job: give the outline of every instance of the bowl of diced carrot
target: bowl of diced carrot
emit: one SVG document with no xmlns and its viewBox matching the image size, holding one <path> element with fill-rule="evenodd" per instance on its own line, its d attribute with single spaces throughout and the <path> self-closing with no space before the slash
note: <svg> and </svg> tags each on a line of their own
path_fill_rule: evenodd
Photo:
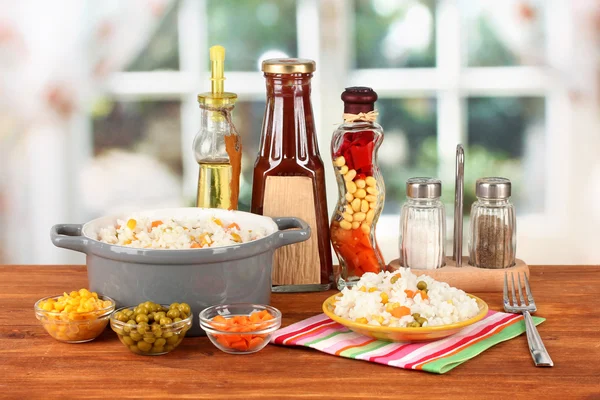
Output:
<svg viewBox="0 0 600 400">
<path fill-rule="evenodd" d="M 225 353 L 234 354 L 251 354 L 259 351 L 267 345 L 272 335 L 281 325 L 281 312 L 275 308 L 267 305 L 261 305 L 246 303 L 237 303 L 239 304 L 221 305 L 214 306 L 204 309 L 200 314 L 200 326 L 206 332 L 207 336 L 214 345 Z"/>
</svg>

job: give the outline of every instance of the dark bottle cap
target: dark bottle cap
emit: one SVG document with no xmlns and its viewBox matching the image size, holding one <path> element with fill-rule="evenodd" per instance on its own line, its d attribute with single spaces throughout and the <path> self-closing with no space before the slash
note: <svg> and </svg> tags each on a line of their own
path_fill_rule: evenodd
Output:
<svg viewBox="0 0 600 400">
<path fill-rule="evenodd" d="M 344 113 L 349 113 L 353 114 L 366 113 L 374 110 L 374 104 L 378 98 L 377 93 L 370 88 L 366 87 L 351 87 L 345 89 L 340 98 L 344 101 Z"/>
</svg>

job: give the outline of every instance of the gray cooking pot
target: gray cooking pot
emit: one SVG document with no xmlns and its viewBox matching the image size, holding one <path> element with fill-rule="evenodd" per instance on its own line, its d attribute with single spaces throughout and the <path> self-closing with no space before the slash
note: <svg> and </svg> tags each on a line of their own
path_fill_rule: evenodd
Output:
<svg viewBox="0 0 600 400">
<path fill-rule="evenodd" d="M 81 252 L 87 255 L 87 269 L 90 289 L 114 299 L 118 307 L 135 305 L 148 300 L 163 304 L 186 302 L 191 306 L 194 316 L 194 323 L 187 335 L 194 336 L 203 334 L 197 320 L 199 312 L 208 306 L 243 302 L 248 303 L 269 304 L 271 289 L 271 274 L 274 250 L 283 246 L 307 240 L 310 236 L 310 228 L 307 223 L 297 218 L 271 218 L 244 212 L 215 209 L 187 208 L 142 211 L 135 215 L 156 219 L 170 218 L 181 219 L 207 219 L 213 216 L 229 223 L 234 221 L 243 229 L 265 229 L 266 237 L 242 244 L 212 248 L 171 250 L 159 249 L 140 249 L 105 243 L 97 240 L 99 229 L 115 225 L 117 220 L 127 218 L 123 216 L 102 217 L 84 224 L 59 224 L 52 227 L 50 237 L 55 246 Z"/>
</svg>

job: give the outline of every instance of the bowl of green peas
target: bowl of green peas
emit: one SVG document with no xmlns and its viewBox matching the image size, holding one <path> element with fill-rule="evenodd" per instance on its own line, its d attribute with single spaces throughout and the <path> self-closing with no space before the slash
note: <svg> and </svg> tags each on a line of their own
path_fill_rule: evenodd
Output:
<svg viewBox="0 0 600 400">
<path fill-rule="evenodd" d="M 136 306 L 125 307 L 117 309 L 110 317 L 110 323 L 112 330 L 116 332 L 120 341 L 133 353 L 143 355 L 162 355 L 173 351 L 181 342 L 192 325 L 193 316 L 189 305 L 185 303 L 175 303 L 168 305 L 154 303 L 149 300 Z"/>
</svg>

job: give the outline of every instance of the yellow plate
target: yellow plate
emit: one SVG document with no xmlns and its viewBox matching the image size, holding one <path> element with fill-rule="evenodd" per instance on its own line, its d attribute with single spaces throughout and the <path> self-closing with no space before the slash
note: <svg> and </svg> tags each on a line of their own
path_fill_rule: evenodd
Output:
<svg viewBox="0 0 600 400">
<path fill-rule="evenodd" d="M 488 312 L 488 305 L 478 297 L 468 294 L 468 296 L 476 300 L 480 311 L 477 315 L 472 318 L 462 322 L 445 325 L 429 327 L 417 328 L 412 327 L 408 328 L 377 326 L 359 323 L 335 315 L 333 311 L 335 302 L 336 294 L 325 300 L 322 307 L 324 313 L 333 320 L 357 333 L 377 339 L 386 341 L 397 342 L 418 342 L 435 340 L 447 337 L 457 333 L 464 328 L 477 322 L 484 318 Z"/>
</svg>

